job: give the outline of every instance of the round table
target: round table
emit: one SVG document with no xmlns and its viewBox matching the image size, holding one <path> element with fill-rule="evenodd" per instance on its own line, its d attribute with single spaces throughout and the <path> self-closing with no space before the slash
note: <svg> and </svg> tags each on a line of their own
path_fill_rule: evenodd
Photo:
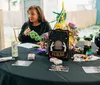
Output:
<svg viewBox="0 0 100 85">
<path fill-rule="evenodd" d="M 100 64 L 100 60 L 93 61 L 87 62 L 75 62 L 71 60 L 65 61 L 64 60 L 63 65 L 68 66 L 69 68 L 69 72 L 65 72 L 51 71 L 49 69 L 52 64 L 52 63 L 49 62 L 48 56 L 46 56 L 42 54 L 38 54 L 37 53 L 36 58 L 31 65 L 27 67 L 17 66 L 12 66 L 13 63 L 18 60 L 27 60 L 28 53 L 36 53 L 37 50 L 32 48 L 33 49 L 28 49 L 20 47 L 18 47 L 19 55 L 17 59 L 13 61 L 9 61 L 0 63 L 0 85 L 100 85 L 100 75 L 99 73 L 95 74 L 91 73 L 89 74 L 85 73 L 83 69 L 82 70 L 82 66 L 99 66 Z M 11 56 L 11 48 L 6 48 L 8 49 L 5 49 L 1 51 L 0 52 L 1 55 L 4 56 Z"/>
</svg>

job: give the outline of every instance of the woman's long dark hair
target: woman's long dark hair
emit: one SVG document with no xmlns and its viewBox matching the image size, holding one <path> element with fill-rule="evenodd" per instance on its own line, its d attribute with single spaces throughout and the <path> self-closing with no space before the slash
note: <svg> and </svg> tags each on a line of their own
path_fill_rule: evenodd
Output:
<svg viewBox="0 0 100 85">
<path fill-rule="evenodd" d="M 27 11 L 28 15 L 29 13 L 29 11 L 33 9 L 35 9 L 37 11 L 38 17 L 38 21 L 42 23 L 45 22 L 46 22 L 46 21 L 43 11 L 39 6 L 33 5 L 34 6 L 30 6 Z M 32 24 L 32 21 L 31 23 L 29 19 L 29 23 Z"/>
</svg>

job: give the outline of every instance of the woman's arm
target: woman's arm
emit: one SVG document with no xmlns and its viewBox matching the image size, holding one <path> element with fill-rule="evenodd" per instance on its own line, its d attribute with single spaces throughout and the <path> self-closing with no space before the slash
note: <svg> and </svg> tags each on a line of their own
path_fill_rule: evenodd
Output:
<svg viewBox="0 0 100 85">
<path fill-rule="evenodd" d="M 26 35 L 25 37 L 24 32 L 28 27 L 28 23 L 26 22 L 25 22 L 22 27 L 19 35 L 18 38 L 20 42 L 24 43 L 26 39 Z"/>
</svg>

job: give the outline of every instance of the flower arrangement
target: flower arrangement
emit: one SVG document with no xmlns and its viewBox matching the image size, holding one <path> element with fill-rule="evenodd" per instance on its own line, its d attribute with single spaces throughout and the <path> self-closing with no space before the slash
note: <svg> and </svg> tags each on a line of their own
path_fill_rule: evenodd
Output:
<svg viewBox="0 0 100 85">
<path fill-rule="evenodd" d="M 54 29 L 60 29 L 65 30 L 69 30 L 69 47 L 71 48 L 75 47 L 75 46 L 78 40 L 79 42 L 80 38 L 78 36 L 78 34 L 77 27 L 75 26 L 76 25 L 70 22 L 67 24 L 65 20 L 66 20 L 67 13 L 66 12 L 64 8 L 64 1 L 62 1 L 62 9 L 60 13 L 54 12 L 53 13 L 57 14 L 56 21 L 56 25 L 55 23 Z"/>
</svg>

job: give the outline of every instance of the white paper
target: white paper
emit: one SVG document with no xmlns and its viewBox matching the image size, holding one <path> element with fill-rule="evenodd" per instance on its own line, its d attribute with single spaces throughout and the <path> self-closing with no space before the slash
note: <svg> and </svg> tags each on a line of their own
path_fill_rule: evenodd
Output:
<svg viewBox="0 0 100 85">
<path fill-rule="evenodd" d="M 88 73 L 100 73 L 100 66 L 84 66 L 82 67 L 85 72 Z"/>
<path fill-rule="evenodd" d="M 31 43 L 24 43 L 17 45 L 20 47 L 28 48 L 29 49 L 35 47 L 39 47 L 39 45 Z"/>
<path fill-rule="evenodd" d="M 21 60 L 17 60 L 16 62 L 11 65 L 14 66 L 28 66 L 34 61 L 29 61 Z"/>
<path fill-rule="evenodd" d="M 0 58 L 0 62 L 11 60 L 12 60 L 16 59 L 12 57 L 2 57 L 4 58 Z"/>
<path fill-rule="evenodd" d="M 92 61 L 100 59 L 100 57 L 96 56 L 90 56 L 92 57 L 88 60 L 91 61 Z"/>
</svg>

